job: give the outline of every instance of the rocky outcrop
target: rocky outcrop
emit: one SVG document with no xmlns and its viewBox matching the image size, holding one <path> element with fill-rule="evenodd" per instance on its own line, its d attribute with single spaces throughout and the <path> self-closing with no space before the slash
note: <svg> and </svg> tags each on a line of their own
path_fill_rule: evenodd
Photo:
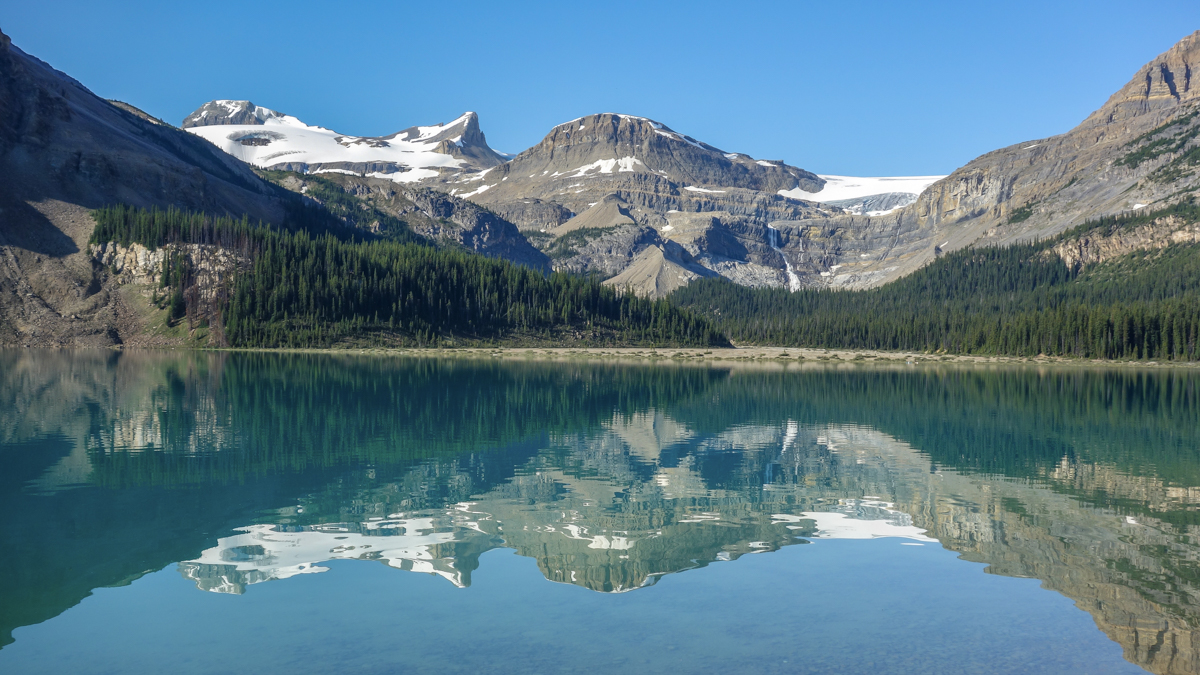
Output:
<svg viewBox="0 0 1200 675">
<path fill-rule="evenodd" d="M 1171 216 L 1157 219 L 1151 223 L 1128 230 L 1121 230 L 1109 233 L 1097 232 L 1066 240 L 1053 247 L 1052 251 L 1069 266 L 1074 267 L 1099 263 L 1122 256 L 1135 251 L 1159 250 L 1174 244 L 1185 244 L 1200 243 L 1200 223 L 1190 222 L 1176 216 Z"/>
<path fill-rule="evenodd" d="M 282 118 L 283 114 L 270 109 L 257 106 L 249 101 L 215 100 L 205 104 L 189 115 L 182 122 L 181 127 L 185 129 L 202 126 L 219 125 L 262 125 L 266 120 L 274 118 Z"/>
<path fill-rule="evenodd" d="M 567 222 L 577 214 L 557 202 L 531 198 L 517 201 L 501 203 L 491 203 L 487 205 L 488 209 L 512 223 L 522 230 L 545 231 L 559 226 Z"/>
<path fill-rule="evenodd" d="M 162 306 L 172 294 L 178 292 L 184 301 L 184 314 L 177 319 L 187 318 L 186 327 L 191 338 L 197 337 L 191 330 L 203 324 L 209 328 L 204 338 L 209 346 L 227 346 L 220 317 L 231 290 L 235 274 L 247 271 L 253 263 L 248 257 L 214 245 L 171 244 L 152 250 L 135 242 L 126 247 L 113 241 L 88 247 L 97 266 L 110 272 L 110 282 L 128 287 L 123 294 L 127 298 L 140 297 L 144 306 Z M 168 286 L 162 276 L 168 265 L 179 265 L 184 272 L 177 288 Z"/>
<path fill-rule="evenodd" d="M 171 244 L 152 250 L 140 244 L 134 243 L 125 248 L 114 241 L 88 247 L 96 263 L 110 269 L 119 284 L 133 284 L 158 287 L 161 283 L 165 262 L 173 257 L 181 257 L 187 269 L 198 298 L 206 305 L 214 303 L 221 291 L 227 288 L 235 273 L 249 268 L 251 261 L 246 257 L 216 246 L 187 244 Z"/>
</svg>

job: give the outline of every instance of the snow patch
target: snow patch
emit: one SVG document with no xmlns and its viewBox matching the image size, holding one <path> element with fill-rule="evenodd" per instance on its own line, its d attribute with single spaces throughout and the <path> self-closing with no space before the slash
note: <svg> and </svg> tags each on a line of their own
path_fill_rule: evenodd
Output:
<svg viewBox="0 0 1200 675">
<path fill-rule="evenodd" d="M 725 193 L 725 190 L 717 190 L 707 189 L 691 186 L 686 186 L 684 189 L 688 191 L 700 193 Z"/>
<path fill-rule="evenodd" d="M 569 170 L 568 178 L 579 178 L 584 177 L 590 172 L 598 169 L 600 174 L 612 174 L 615 167 L 618 172 L 635 172 L 637 165 L 645 166 L 642 161 L 634 157 L 624 157 L 616 159 L 603 159 L 573 170 Z M 557 172 L 553 176 L 565 175 Z M 574 174 L 569 172 L 574 170 Z"/>
<path fill-rule="evenodd" d="M 414 168 L 408 171 L 388 173 L 374 172 L 366 174 L 367 177 L 382 178 L 398 183 L 413 183 L 418 182 L 427 178 L 432 178 L 438 176 L 440 172 L 435 169 L 421 168 Z"/>
<path fill-rule="evenodd" d="M 332 168 L 328 168 L 326 169 L 322 169 L 309 172 L 314 175 L 316 174 L 335 173 L 358 176 L 362 174 L 349 170 Z"/>
<path fill-rule="evenodd" d="M 467 198 L 481 194 L 489 189 L 495 185 L 484 185 L 471 192 L 460 195 L 458 196 L 462 198 Z"/>
</svg>

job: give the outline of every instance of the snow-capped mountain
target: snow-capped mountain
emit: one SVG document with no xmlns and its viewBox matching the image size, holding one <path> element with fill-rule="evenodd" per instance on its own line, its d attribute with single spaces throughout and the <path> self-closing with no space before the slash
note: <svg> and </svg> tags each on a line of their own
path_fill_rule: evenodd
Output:
<svg viewBox="0 0 1200 675">
<path fill-rule="evenodd" d="M 853 215 L 876 217 L 905 207 L 941 176 L 873 177 L 820 176 L 778 160 L 767 160 L 721 149 L 642 116 L 610 113 L 590 115 L 557 125 L 539 143 L 514 156 L 501 154 L 488 147 L 473 112 L 444 125 L 414 127 L 386 137 L 351 137 L 245 101 L 219 100 L 207 103 L 183 121 L 184 129 L 208 139 L 230 154 L 256 166 L 310 173 L 340 173 L 417 184 L 477 203 L 523 230 L 532 243 L 552 257 L 554 269 L 602 276 L 614 284 L 657 297 L 694 278 L 719 274 L 742 284 L 797 288 L 802 280 L 832 277 L 818 246 L 803 248 L 797 235 L 817 220 Z M 387 192 L 386 183 L 368 186 L 372 194 Z"/>
<path fill-rule="evenodd" d="M 294 117 L 244 101 L 218 100 L 207 103 L 184 119 L 182 128 L 208 140 L 233 156 L 259 167 L 314 173 L 337 172 L 376 176 L 407 183 L 436 177 L 442 174 L 485 169 L 503 163 L 507 158 L 488 147 L 475 113 L 467 112 L 449 123 L 427 126 L 415 126 L 387 136 L 365 137 L 342 134 L 319 126 L 311 126 Z"/>
</svg>

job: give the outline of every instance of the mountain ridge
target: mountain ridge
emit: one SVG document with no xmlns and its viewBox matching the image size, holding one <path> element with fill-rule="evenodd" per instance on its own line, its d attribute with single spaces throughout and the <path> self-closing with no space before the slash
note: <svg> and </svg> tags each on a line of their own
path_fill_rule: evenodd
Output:
<svg viewBox="0 0 1200 675">
<path fill-rule="evenodd" d="M 116 289 L 99 280 L 86 246 L 94 224 L 90 210 L 119 201 L 143 207 L 178 207 L 276 222 L 284 216 L 275 189 L 242 163 L 197 138 L 166 125 L 154 123 L 137 113 L 99 98 L 78 81 L 19 49 L 0 31 L 0 177 L 0 286 L 0 343 L 100 346 L 132 338 L 137 330 L 120 328 L 139 325 L 138 312 Z"/>
</svg>

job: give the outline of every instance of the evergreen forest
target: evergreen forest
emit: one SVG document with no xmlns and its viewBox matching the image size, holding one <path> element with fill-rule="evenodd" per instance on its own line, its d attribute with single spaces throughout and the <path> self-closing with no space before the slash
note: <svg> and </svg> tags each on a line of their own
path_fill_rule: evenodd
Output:
<svg viewBox="0 0 1200 675">
<path fill-rule="evenodd" d="M 217 343 L 237 347 L 325 347 L 345 345 L 438 346 L 452 344 L 529 344 L 723 346 L 729 344 L 709 321 L 663 300 L 650 300 L 616 292 L 594 280 L 560 273 L 547 276 L 531 269 L 457 249 L 439 247 L 394 236 L 383 238 L 342 226 L 337 218 L 319 208 L 293 204 L 283 227 L 272 227 L 242 219 L 176 210 L 143 209 L 119 205 L 96 210 L 92 243 L 138 243 L 152 249 L 169 245 L 215 246 L 237 254 L 242 262 L 232 279 L 217 288 L 199 288 L 198 273 L 176 246 L 161 275 L 172 315 L 193 325 L 209 326 Z"/>
</svg>

